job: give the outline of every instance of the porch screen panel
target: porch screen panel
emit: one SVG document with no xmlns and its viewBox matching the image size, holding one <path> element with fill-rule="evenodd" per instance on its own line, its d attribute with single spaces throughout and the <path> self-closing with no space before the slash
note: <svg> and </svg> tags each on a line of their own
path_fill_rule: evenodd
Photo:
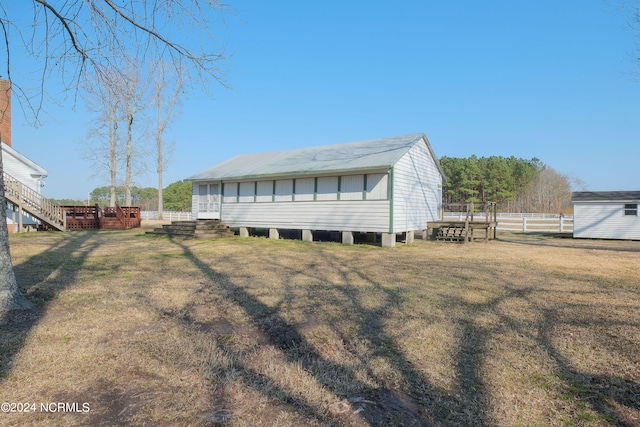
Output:
<svg viewBox="0 0 640 427">
<path fill-rule="evenodd" d="M 243 182 L 239 184 L 239 202 L 247 203 L 254 202 L 255 182 Z"/>
<path fill-rule="evenodd" d="M 316 200 L 337 200 L 338 188 L 338 177 L 321 177 L 317 179 L 317 191 Z"/>
<path fill-rule="evenodd" d="M 237 202 L 238 190 L 238 183 L 225 183 L 224 186 L 224 191 L 223 202 L 226 203 L 233 203 Z"/>
<path fill-rule="evenodd" d="M 272 202 L 273 200 L 274 186 L 274 182 L 271 180 L 267 181 L 258 181 L 256 191 L 256 202 Z"/>
<path fill-rule="evenodd" d="M 302 179 L 296 179 L 295 184 L 295 201 L 314 201 L 315 179 L 313 178 L 304 178 Z"/>
<path fill-rule="evenodd" d="M 388 183 L 388 174 L 367 174 L 367 192 L 366 196 L 367 200 L 386 200 L 388 197 L 388 193 L 387 189 Z"/>
<path fill-rule="evenodd" d="M 340 200 L 363 200 L 364 182 L 364 175 L 350 175 L 348 176 L 342 176 L 341 179 Z"/>
<path fill-rule="evenodd" d="M 293 197 L 293 182 L 292 178 L 287 180 L 277 180 L 275 183 L 275 201 L 292 201 Z"/>
</svg>

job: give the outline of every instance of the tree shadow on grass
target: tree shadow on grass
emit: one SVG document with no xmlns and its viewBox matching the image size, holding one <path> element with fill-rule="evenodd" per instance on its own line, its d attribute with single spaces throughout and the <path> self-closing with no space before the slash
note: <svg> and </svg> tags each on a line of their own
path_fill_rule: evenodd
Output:
<svg viewBox="0 0 640 427">
<path fill-rule="evenodd" d="M 5 380 L 9 374 L 16 356 L 20 351 L 31 330 L 43 317 L 49 305 L 55 300 L 56 296 L 68 286 L 74 284 L 78 272 L 83 266 L 87 258 L 101 243 L 101 239 L 95 239 L 96 232 L 72 232 L 61 236 L 55 235 L 55 241 L 51 246 L 39 253 L 14 266 L 14 271 L 18 285 L 21 291 L 35 306 L 26 310 L 17 310 L 6 313 L 0 321 L 0 337 L 2 337 L 2 346 L 0 352 L 0 379 Z"/>
<path fill-rule="evenodd" d="M 217 270 L 196 256 L 188 246 L 174 239 L 175 244 L 181 247 L 187 257 L 204 275 L 211 285 L 215 284 L 215 292 L 222 292 L 222 296 L 242 309 L 251 322 L 267 339 L 271 345 L 275 346 L 290 363 L 299 365 L 323 387 L 347 402 L 363 405 L 362 411 L 355 415 L 351 413 L 346 415 L 351 422 L 373 425 L 432 426 L 429 417 L 407 399 L 399 398 L 393 390 L 379 388 L 358 379 L 358 375 L 349 368 L 336 363 L 319 353 L 313 347 L 294 325 L 286 321 L 280 313 L 277 307 L 273 308 L 262 302 L 244 288 L 233 282 L 229 276 Z M 331 424 L 345 422 L 344 418 L 333 417 L 313 408 L 300 399 L 289 396 L 285 400 L 317 420 L 325 423 L 330 420 Z M 331 378 L 342 378 L 348 380 L 350 384 L 349 389 L 357 390 L 357 395 L 347 396 L 344 388 L 338 386 Z M 365 323 L 378 332 L 382 332 L 375 325 L 376 317 L 363 319 Z M 250 381 L 251 373 L 247 373 L 246 381 Z M 393 349 L 397 357 L 401 357 L 400 353 Z M 411 371 L 414 375 L 419 376 L 419 372 Z"/>
</svg>

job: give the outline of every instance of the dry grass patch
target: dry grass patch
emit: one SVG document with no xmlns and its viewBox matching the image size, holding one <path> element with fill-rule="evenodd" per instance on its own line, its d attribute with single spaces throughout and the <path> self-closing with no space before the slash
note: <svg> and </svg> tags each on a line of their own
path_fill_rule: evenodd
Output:
<svg viewBox="0 0 640 427">
<path fill-rule="evenodd" d="M 417 241 L 413 246 L 390 248 L 262 239 L 172 240 L 126 232 L 37 233 L 10 237 L 17 279 L 37 309 L 5 318 L 0 328 L 0 393 L 6 402 L 88 402 L 91 411 L 79 413 L 0 414 L 0 423 L 8 425 L 315 425 L 536 425 L 579 426 L 640 425 L 640 243 L 634 242 L 585 241 L 513 234 L 491 243 L 464 245 Z"/>
</svg>

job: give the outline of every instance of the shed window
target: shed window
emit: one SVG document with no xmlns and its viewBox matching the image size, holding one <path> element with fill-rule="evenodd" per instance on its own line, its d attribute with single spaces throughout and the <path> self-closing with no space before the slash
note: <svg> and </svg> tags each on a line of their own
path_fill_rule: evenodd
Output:
<svg viewBox="0 0 640 427">
<path fill-rule="evenodd" d="M 638 205 L 636 204 L 625 204 L 624 211 L 624 215 L 627 216 L 627 215 L 632 216 L 638 216 Z"/>
</svg>

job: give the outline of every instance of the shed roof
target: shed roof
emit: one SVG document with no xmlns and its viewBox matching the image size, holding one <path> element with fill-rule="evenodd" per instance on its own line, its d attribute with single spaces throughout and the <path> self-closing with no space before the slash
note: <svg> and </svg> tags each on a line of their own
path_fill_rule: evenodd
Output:
<svg viewBox="0 0 640 427">
<path fill-rule="evenodd" d="M 389 169 L 417 143 L 424 143 L 430 152 L 440 172 L 444 176 L 443 172 L 424 133 L 418 133 L 402 136 L 347 143 L 303 148 L 283 151 L 254 154 L 239 155 L 213 167 L 191 176 L 185 180 L 192 181 L 217 180 L 228 179 L 242 179 L 299 175 L 306 175 L 380 169 Z"/>
<path fill-rule="evenodd" d="M 636 201 L 640 200 L 640 191 L 601 191 L 597 192 L 572 192 L 572 202 L 611 201 Z"/>
</svg>

